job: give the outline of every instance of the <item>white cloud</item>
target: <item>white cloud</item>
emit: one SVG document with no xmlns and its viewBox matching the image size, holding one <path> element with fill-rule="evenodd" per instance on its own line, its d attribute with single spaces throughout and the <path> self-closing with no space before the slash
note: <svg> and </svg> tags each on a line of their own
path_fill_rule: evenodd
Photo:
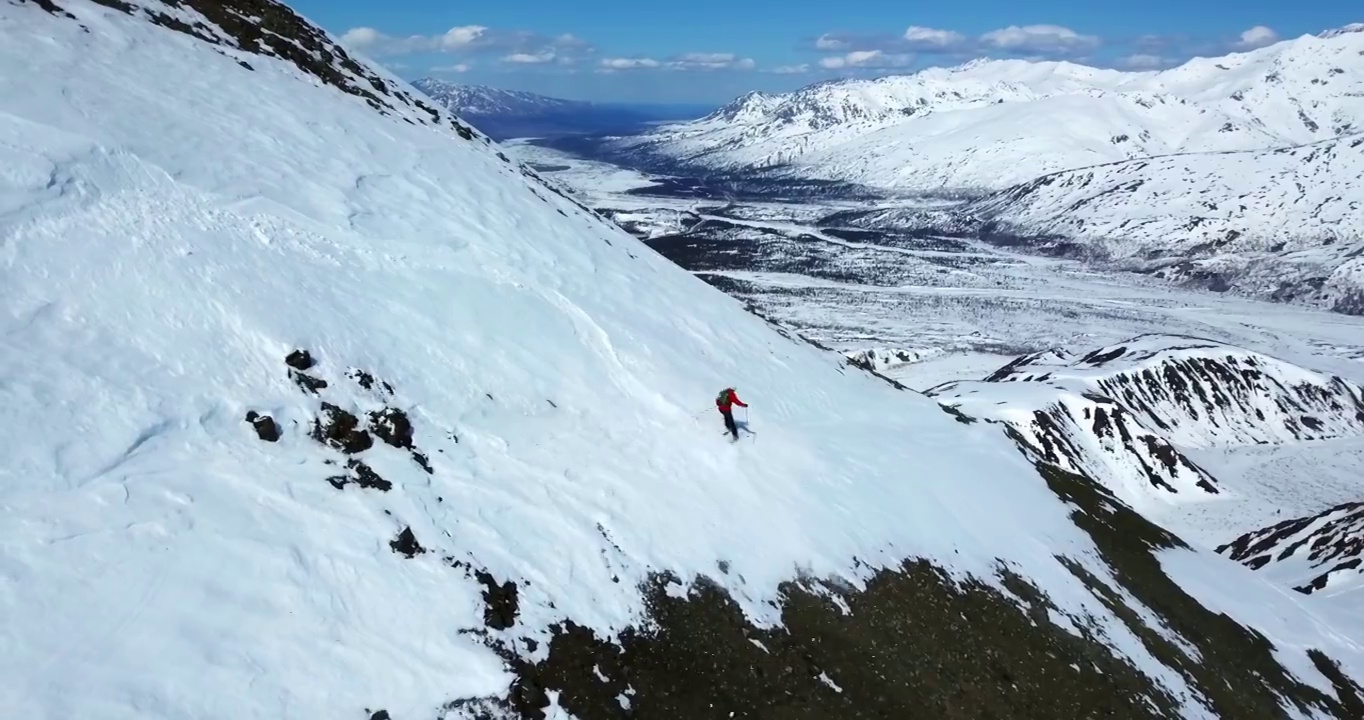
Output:
<svg viewBox="0 0 1364 720">
<path fill-rule="evenodd" d="M 776 74 L 803 74 L 809 72 L 811 66 L 807 63 L 803 63 L 798 65 L 787 65 L 772 67 L 769 72 Z"/>
<path fill-rule="evenodd" d="M 1126 67 L 1134 69 L 1152 69 L 1162 67 L 1167 63 L 1164 57 L 1151 54 L 1140 53 L 1127 56 L 1121 59 L 1121 64 Z"/>
<path fill-rule="evenodd" d="M 552 51 L 544 51 L 536 54 L 526 53 L 514 53 L 506 56 L 502 59 L 505 62 L 516 64 L 542 64 L 551 62 L 556 58 L 556 54 Z"/>
<path fill-rule="evenodd" d="M 641 57 L 632 58 L 618 57 L 601 58 L 599 65 L 602 70 L 610 71 L 653 68 L 657 68 L 663 65 L 659 61 L 651 58 Z"/>
<path fill-rule="evenodd" d="M 347 31 L 341 36 L 340 41 L 343 44 L 358 49 L 373 46 L 380 42 L 384 36 L 378 30 L 368 27 L 356 27 Z"/>
<path fill-rule="evenodd" d="M 1051 53 L 1069 53 L 1090 50 L 1101 44 L 1099 37 L 1083 35 L 1063 26 L 1042 24 L 1022 26 L 1011 26 L 986 33 L 980 37 L 981 43 L 990 48 L 1012 52 Z"/>
<path fill-rule="evenodd" d="M 815 42 L 816 49 L 828 51 L 834 51 L 847 49 L 850 45 L 846 40 L 834 37 L 832 34 L 826 33 L 818 38 Z"/>
<path fill-rule="evenodd" d="M 484 37 L 488 30 L 485 26 L 472 25 L 452 28 L 440 37 L 438 41 L 440 48 L 447 51 L 461 50 L 471 46 Z"/>
<path fill-rule="evenodd" d="M 862 50 L 848 53 L 842 56 L 826 57 L 820 60 L 820 65 L 827 69 L 860 68 L 885 68 L 902 67 L 912 64 L 914 56 L 910 54 L 889 54 L 879 50 Z"/>
<path fill-rule="evenodd" d="M 751 58 L 742 58 L 733 53 L 686 53 L 673 58 L 666 64 L 669 68 L 681 70 L 715 70 L 724 69 L 747 70 L 755 68 L 757 63 Z"/>
<path fill-rule="evenodd" d="M 1276 42 L 1279 38 L 1278 34 L 1272 29 L 1266 26 L 1258 25 L 1241 33 L 1238 46 L 1242 48 L 1256 48 L 1265 46 Z"/>
<path fill-rule="evenodd" d="M 509 62 L 534 62 L 530 59 L 549 54 L 556 57 L 591 54 L 594 50 L 590 44 L 568 33 L 552 37 L 525 31 L 503 31 L 480 25 L 455 26 L 443 33 L 435 35 L 389 36 L 371 27 L 355 27 L 341 35 L 341 42 L 347 46 L 374 56 L 397 56 L 424 53 L 445 53 L 457 55 L 468 55 L 486 53 L 500 53 Z"/>
<path fill-rule="evenodd" d="M 911 26 L 904 31 L 902 38 L 916 48 L 948 48 L 962 45 L 966 41 L 966 37 L 960 33 L 953 31 L 917 26 Z"/>
<path fill-rule="evenodd" d="M 455 74 L 466 73 L 471 69 L 471 65 L 464 63 L 447 66 L 440 66 L 431 68 L 431 72 L 445 74 Z"/>
</svg>

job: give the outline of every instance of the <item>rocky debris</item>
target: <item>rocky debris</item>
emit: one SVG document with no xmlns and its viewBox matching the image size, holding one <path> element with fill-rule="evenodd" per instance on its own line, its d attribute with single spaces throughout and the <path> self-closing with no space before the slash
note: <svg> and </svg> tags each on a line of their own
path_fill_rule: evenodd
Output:
<svg viewBox="0 0 1364 720">
<path fill-rule="evenodd" d="M 368 465 L 352 457 L 347 463 L 348 474 L 329 477 L 328 482 L 339 490 L 344 489 L 346 485 L 353 484 L 366 489 L 374 489 L 384 492 L 391 490 L 392 486 L 391 482 L 383 478 Z"/>
<path fill-rule="evenodd" d="M 309 351 L 299 349 L 291 352 L 285 357 L 285 364 L 294 369 L 301 371 L 309 370 L 317 364 L 315 360 Z"/>
<path fill-rule="evenodd" d="M 373 434 L 392 447 L 403 449 L 413 449 L 413 425 L 404 411 L 392 408 L 386 408 L 369 414 L 369 427 Z"/>
<path fill-rule="evenodd" d="M 245 417 L 245 421 L 251 424 L 261 440 L 269 442 L 276 442 L 282 437 L 282 431 L 278 424 L 271 416 L 265 415 L 261 415 L 254 411 L 249 411 Z"/>
<path fill-rule="evenodd" d="M 351 369 L 347 374 L 352 379 L 361 387 L 367 390 L 373 390 L 377 387 L 390 396 L 394 394 L 394 388 L 387 382 L 378 380 L 371 374 L 362 370 L 356 369 Z"/>
<path fill-rule="evenodd" d="M 493 576 L 485 570 L 479 570 L 474 575 L 484 587 L 483 598 L 485 602 L 484 621 L 487 627 L 494 630 L 504 630 L 513 626 L 519 610 L 518 603 L 518 589 L 516 584 L 509 580 L 498 584 Z"/>
<path fill-rule="evenodd" d="M 390 714 L 385 710 L 373 711 L 368 720 L 392 720 Z M 368 709 L 366 712 L 370 712 Z"/>
<path fill-rule="evenodd" d="M 348 454 L 359 453 L 372 447 L 373 441 L 369 433 L 361 428 L 359 420 L 355 415 L 331 403 L 322 402 L 322 417 L 315 419 L 312 436 L 315 440 Z"/>
<path fill-rule="evenodd" d="M 394 552 L 401 554 L 410 559 L 418 555 L 427 552 L 418 542 L 410 527 L 405 527 L 399 533 L 396 538 L 388 543 Z"/>
<path fill-rule="evenodd" d="M 53 2 L 53 0 L 31 0 L 35 4 L 42 9 L 52 14 L 71 19 L 75 19 L 75 16 Z M 19 2 L 24 2 L 30 0 L 19 0 Z"/>
<path fill-rule="evenodd" d="M 1334 584 L 1364 579 L 1364 502 L 1351 502 L 1335 506 L 1315 515 L 1289 519 L 1245 534 L 1231 542 L 1217 547 L 1216 551 L 1255 570 L 1296 564 L 1301 570 L 1277 573 L 1292 579 L 1293 589 L 1305 594 L 1311 594 Z"/>
</svg>

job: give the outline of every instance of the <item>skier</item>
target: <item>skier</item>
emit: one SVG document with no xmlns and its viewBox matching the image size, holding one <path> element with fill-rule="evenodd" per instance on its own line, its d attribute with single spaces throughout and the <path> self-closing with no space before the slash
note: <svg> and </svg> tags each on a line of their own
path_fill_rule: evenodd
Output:
<svg viewBox="0 0 1364 720">
<path fill-rule="evenodd" d="M 737 405 L 745 408 L 749 406 L 740 400 L 736 394 L 734 388 L 730 387 L 723 390 L 719 393 L 715 400 L 717 408 L 723 415 L 726 429 L 731 433 L 735 442 L 738 438 L 738 429 L 732 415 L 732 405 Z"/>
</svg>

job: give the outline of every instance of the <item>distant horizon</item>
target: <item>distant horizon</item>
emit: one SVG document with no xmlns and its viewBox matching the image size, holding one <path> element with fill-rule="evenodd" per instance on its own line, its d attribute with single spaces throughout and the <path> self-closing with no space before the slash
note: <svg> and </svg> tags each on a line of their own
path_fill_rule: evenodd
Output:
<svg viewBox="0 0 1364 720">
<path fill-rule="evenodd" d="M 1139 6 L 1088 6 L 1044 0 L 1024 8 L 1005 0 L 980 0 L 908 10 L 890 0 L 865 0 L 852 12 L 809 0 L 790 0 L 777 10 L 764 1 L 741 5 L 715 0 L 694 0 L 684 6 L 642 5 L 621 0 L 600 0 L 588 9 L 540 0 L 520 0 L 462 8 L 398 0 L 381 5 L 371 0 L 293 0 L 292 6 L 339 38 L 348 49 L 379 63 L 404 78 L 433 77 L 595 103 L 722 105 L 749 91 L 788 92 L 819 81 L 910 73 L 930 67 L 951 67 L 977 58 L 1068 61 L 1100 68 L 1140 71 L 1173 68 L 1195 57 L 1217 57 L 1364 21 L 1357 4 L 1334 0 L 1290 6 L 1274 0 L 1247 0 L 1234 6 L 1202 6 L 1177 0 L 1149 0 Z"/>
</svg>

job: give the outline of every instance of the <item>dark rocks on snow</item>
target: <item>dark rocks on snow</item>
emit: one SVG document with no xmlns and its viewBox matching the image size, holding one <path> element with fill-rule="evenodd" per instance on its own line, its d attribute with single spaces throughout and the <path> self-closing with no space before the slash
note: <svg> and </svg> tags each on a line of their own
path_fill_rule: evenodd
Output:
<svg viewBox="0 0 1364 720">
<path fill-rule="evenodd" d="M 483 597 L 485 602 L 484 621 L 488 629 L 503 630 L 513 626 L 519 610 L 517 585 L 510 580 L 499 584 L 488 571 L 480 570 L 474 573 L 478 581 L 484 586 Z"/>
<path fill-rule="evenodd" d="M 339 490 L 350 484 L 354 484 L 366 489 L 374 489 L 384 492 L 391 490 L 393 484 L 379 475 L 368 465 L 352 457 L 347 463 L 348 475 L 338 475 L 328 478 L 328 482 Z"/>
<path fill-rule="evenodd" d="M 398 535 L 398 536 L 389 543 L 394 552 L 401 554 L 409 558 L 413 558 L 417 555 L 425 553 L 426 549 L 419 544 L 414 535 L 410 527 L 405 527 Z"/>
<path fill-rule="evenodd" d="M 354 454 L 368 449 L 374 444 L 368 432 L 359 428 L 359 419 L 353 414 L 330 403 L 322 402 L 323 417 L 315 419 L 312 437 L 316 440 L 348 454 Z"/>
<path fill-rule="evenodd" d="M 308 350 L 294 350 L 285 357 L 285 364 L 294 369 L 301 371 L 308 370 L 316 365 L 316 361 Z"/>
<path fill-rule="evenodd" d="M 326 381 L 296 370 L 291 369 L 289 372 L 291 378 L 303 391 L 313 394 L 317 394 L 320 390 L 329 387 Z"/>
<path fill-rule="evenodd" d="M 351 369 L 348 374 L 358 385 L 367 390 L 372 390 L 377 387 L 382 389 L 386 394 L 391 395 L 394 393 L 394 389 L 388 382 L 378 380 L 371 374 L 362 370 L 356 369 Z"/>
<path fill-rule="evenodd" d="M 379 710 L 373 712 L 368 720 L 391 720 L 390 714 L 385 710 Z"/>
<path fill-rule="evenodd" d="M 393 447 L 403 449 L 411 449 L 413 445 L 413 437 L 414 431 L 411 421 L 402 410 L 391 408 L 386 408 L 381 411 L 371 412 L 369 416 L 369 426 L 371 431 L 384 442 Z"/>
<path fill-rule="evenodd" d="M 282 432 L 278 424 L 271 416 L 265 415 L 261 415 L 254 411 L 249 411 L 245 417 L 245 421 L 252 424 L 260 439 L 269 442 L 276 442 L 282 437 Z"/>
<path fill-rule="evenodd" d="M 70 19 L 75 19 L 74 15 L 57 5 L 51 0 L 32 0 L 38 7 L 52 14 L 61 16 Z M 26 0 L 18 0 L 23 3 Z"/>
</svg>

